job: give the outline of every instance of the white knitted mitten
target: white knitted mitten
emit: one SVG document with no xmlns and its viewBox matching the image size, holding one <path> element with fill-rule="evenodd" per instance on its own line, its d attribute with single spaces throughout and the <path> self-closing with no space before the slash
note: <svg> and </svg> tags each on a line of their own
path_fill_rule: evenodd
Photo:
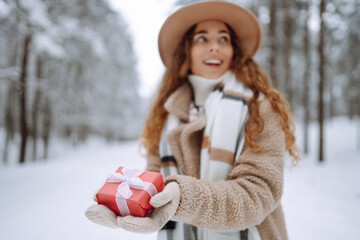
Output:
<svg viewBox="0 0 360 240">
<path fill-rule="evenodd" d="M 150 201 L 150 204 L 154 206 L 155 210 L 147 217 L 142 217 L 126 216 L 122 217 L 118 216 L 106 207 L 102 205 L 92 205 L 86 210 L 85 214 L 89 219 L 95 223 L 105 226 L 113 228 L 120 227 L 126 230 L 134 232 L 144 233 L 148 233 L 155 232 L 161 229 L 174 215 L 179 205 L 180 199 L 180 188 L 177 182 L 169 182 L 165 187 L 163 191 L 153 196 Z"/>
<path fill-rule="evenodd" d="M 104 205 L 96 204 L 92 204 L 85 212 L 86 217 L 93 222 L 100 225 L 112 228 L 116 228 L 119 227 L 117 223 L 117 215 L 112 211 L 105 206 Z"/>
</svg>

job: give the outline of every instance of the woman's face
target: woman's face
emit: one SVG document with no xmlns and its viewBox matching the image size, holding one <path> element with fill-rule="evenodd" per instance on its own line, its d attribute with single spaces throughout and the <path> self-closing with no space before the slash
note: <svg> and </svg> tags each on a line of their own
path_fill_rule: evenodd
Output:
<svg viewBox="0 0 360 240">
<path fill-rule="evenodd" d="M 229 69 L 233 55 L 233 48 L 231 43 L 230 32 L 224 23 L 220 21 L 210 20 L 201 22 L 196 25 L 192 42 L 192 46 L 190 50 L 191 60 L 191 72 L 196 75 L 211 79 L 215 79 L 220 77 Z"/>
</svg>

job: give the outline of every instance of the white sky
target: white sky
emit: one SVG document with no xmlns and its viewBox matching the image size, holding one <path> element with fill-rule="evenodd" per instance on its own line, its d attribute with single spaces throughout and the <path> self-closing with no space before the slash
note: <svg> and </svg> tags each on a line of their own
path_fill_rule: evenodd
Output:
<svg viewBox="0 0 360 240">
<path fill-rule="evenodd" d="M 162 25 L 166 19 L 172 12 L 174 0 L 108 0 L 114 9 L 120 12 L 125 20 L 129 24 L 129 29 L 134 41 L 134 48 L 137 56 L 138 64 L 137 68 L 139 73 L 140 81 L 141 85 L 139 90 L 140 96 L 147 97 L 151 96 L 160 80 L 165 69 L 158 53 L 157 40 L 158 34 Z"/>
</svg>

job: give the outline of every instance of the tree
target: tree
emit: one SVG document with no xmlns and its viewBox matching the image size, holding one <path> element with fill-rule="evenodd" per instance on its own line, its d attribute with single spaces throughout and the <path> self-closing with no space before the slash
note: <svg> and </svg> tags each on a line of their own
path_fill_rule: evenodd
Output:
<svg viewBox="0 0 360 240">
<path fill-rule="evenodd" d="M 292 25 L 291 10 L 292 12 L 291 3 L 289 0 L 283 0 L 283 12 L 284 10 L 283 18 L 283 22 L 284 42 L 283 47 L 284 63 L 284 67 L 285 75 L 284 79 L 285 85 L 285 90 L 288 101 L 291 106 L 293 106 L 292 79 L 291 75 L 292 73 L 291 57 L 292 43 L 292 29 L 291 27 Z"/>
<path fill-rule="evenodd" d="M 319 74 L 318 95 L 318 117 L 319 133 L 318 158 L 319 162 L 324 162 L 324 87 L 326 82 L 325 67 L 325 59 L 324 48 L 325 40 L 324 42 L 325 34 L 325 27 L 324 20 L 325 4 L 326 4 L 325 0 L 320 0 L 319 12 L 320 20 L 320 27 L 318 45 L 319 64 L 318 67 Z"/>
<path fill-rule="evenodd" d="M 22 62 L 21 73 L 19 81 L 20 85 L 19 93 L 20 101 L 20 127 L 21 141 L 20 150 L 19 163 L 23 163 L 25 162 L 25 158 L 27 141 L 28 134 L 27 111 L 27 106 L 26 108 L 27 102 L 27 76 L 28 62 L 30 47 L 31 40 L 31 36 L 30 34 L 25 37 L 24 42 L 24 46 Z"/>
<path fill-rule="evenodd" d="M 303 38 L 304 46 L 304 59 L 306 64 L 305 67 L 305 71 L 303 81 L 304 85 L 303 92 L 303 106 L 304 112 L 303 119 L 304 127 L 304 131 L 303 140 L 304 138 L 303 146 L 303 150 L 306 155 L 309 151 L 309 136 L 310 110 L 310 77 L 311 65 L 310 44 L 308 24 L 310 14 L 309 11 L 309 4 L 308 0 L 304 0 L 304 24 L 303 22 L 304 29 L 304 40 Z"/>
<path fill-rule="evenodd" d="M 269 39 L 270 57 L 269 61 L 270 65 L 270 76 L 272 80 L 272 82 L 275 88 L 278 88 L 280 84 L 279 81 L 277 70 L 277 64 L 278 44 L 279 40 L 277 36 L 277 28 L 278 22 L 277 17 L 278 9 L 277 0 L 269 0 L 270 21 L 268 35 L 269 33 Z"/>
</svg>

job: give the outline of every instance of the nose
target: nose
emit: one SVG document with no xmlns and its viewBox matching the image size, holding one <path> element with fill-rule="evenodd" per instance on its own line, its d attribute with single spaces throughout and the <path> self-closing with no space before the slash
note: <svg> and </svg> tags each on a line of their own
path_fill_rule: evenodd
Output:
<svg viewBox="0 0 360 240">
<path fill-rule="evenodd" d="M 209 48 L 210 52 L 219 52 L 219 44 L 215 41 L 213 42 L 211 42 L 210 45 L 210 50 Z"/>
</svg>

